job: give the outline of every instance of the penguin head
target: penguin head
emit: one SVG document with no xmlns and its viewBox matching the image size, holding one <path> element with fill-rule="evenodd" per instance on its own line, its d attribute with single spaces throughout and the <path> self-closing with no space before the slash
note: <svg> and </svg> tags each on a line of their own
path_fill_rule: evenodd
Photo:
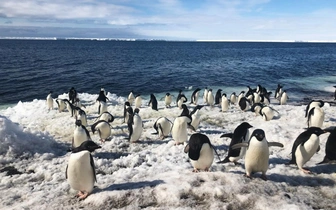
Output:
<svg viewBox="0 0 336 210">
<path fill-rule="evenodd" d="M 223 93 L 222 96 L 223 98 L 223 96 L 226 97 L 227 97 L 226 93 Z"/>
<path fill-rule="evenodd" d="M 140 110 L 139 108 L 135 108 L 134 110 L 134 114 L 135 113 L 139 114 Z"/>
<path fill-rule="evenodd" d="M 253 126 L 246 122 L 244 122 L 240 124 L 240 126 L 246 129 L 253 127 Z"/>
<path fill-rule="evenodd" d="M 265 137 L 265 132 L 261 129 L 258 129 L 254 130 L 251 136 L 251 138 L 254 137 L 259 141 L 262 141 Z"/>
<path fill-rule="evenodd" d="M 166 92 L 166 96 L 170 96 L 170 95 L 169 91 L 167 94 Z"/>
<path fill-rule="evenodd" d="M 127 101 L 124 103 L 125 107 L 129 107 L 130 106 L 130 102 L 128 101 Z"/>
<path fill-rule="evenodd" d="M 326 133 L 327 131 L 320 129 L 322 128 L 316 127 L 309 127 L 307 130 L 308 133 L 314 134 L 318 136 L 320 136 L 322 134 Z"/>
<path fill-rule="evenodd" d="M 76 120 L 75 125 L 77 126 L 81 126 L 82 124 L 81 120 Z"/>
</svg>

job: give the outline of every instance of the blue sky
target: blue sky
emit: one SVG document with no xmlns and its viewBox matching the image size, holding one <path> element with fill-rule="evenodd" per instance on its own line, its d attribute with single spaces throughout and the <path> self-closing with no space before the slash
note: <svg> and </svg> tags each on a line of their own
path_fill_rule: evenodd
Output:
<svg viewBox="0 0 336 210">
<path fill-rule="evenodd" d="M 147 38 L 177 40 L 275 40 L 336 41 L 336 1 L 330 0 L 141 0 L 25 0 L 21 1 L 9 0 L 0 2 L 0 37 L 9 36 L 40 36 L 63 37 L 95 37 L 118 38 Z"/>
</svg>

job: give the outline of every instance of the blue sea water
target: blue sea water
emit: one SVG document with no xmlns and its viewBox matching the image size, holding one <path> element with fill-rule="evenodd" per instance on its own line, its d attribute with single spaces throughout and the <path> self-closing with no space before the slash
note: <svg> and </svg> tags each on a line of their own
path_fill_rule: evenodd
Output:
<svg viewBox="0 0 336 210">
<path fill-rule="evenodd" d="M 54 93 L 54 98 L 59 94 L 68 92 L 71 87 L 75 87 L 77 91 L 95 94 L 103 87 L 109 92 L 122 96 L 127 96 L 131 90 L 146 97 L 151 93 L 163 95 L 167 92 L 173 93 L 181 89 L 190 94 L 196 88 L 210 87 L 215 91 L 220 87 L 225 93 L 230 94 L 234 91 L 238 93 L 242 90 L 246 90 L 247 85 L 254 87 L 261 84 L 274 93 L 278 83 L 282 84 L 293 102 L 311 98 L 321 98 L 332 99 L 333 86 L 336 85 L 336 44 L 330 43 L 269 43 L 247 42 L 177 42 L 155 41 L 102 41 L 80 40 L 0 40 L 0 105 L 13 104 L 19 101 L 31 101 L 35 99 L 45 99 L 51 89 Z"/>
</svg>

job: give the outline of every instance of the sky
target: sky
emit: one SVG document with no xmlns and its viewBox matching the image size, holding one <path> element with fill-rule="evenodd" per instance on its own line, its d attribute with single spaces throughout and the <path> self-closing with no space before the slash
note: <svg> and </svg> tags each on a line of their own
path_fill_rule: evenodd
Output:
<svg viewBox="0 0 336 210">
<path fill-rule="evenodd" d="M 61 0 L 33 0 L 17 1 L 0 1 L 0 37 L 20 37 L 24 36 L 41 37 L 122 38 L 182 40 L 290 40 L 313 41 L 336 41 L 336 2 L 327 0 L 204 0 L 149 0 L 145 1 L 127 0 L 75 0 L 71 1 Z"/>
</svg>

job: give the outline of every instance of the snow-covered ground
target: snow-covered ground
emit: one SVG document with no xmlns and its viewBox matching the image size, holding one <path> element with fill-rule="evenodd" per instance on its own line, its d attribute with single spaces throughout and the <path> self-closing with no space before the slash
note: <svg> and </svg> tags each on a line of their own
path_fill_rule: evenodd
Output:
<svg viewBox="0 0 336 210">
<path fill-rule="evenodd" d="M 219 137 L 224 133 L 232 132 L 241 123 L 245 121 L 254 126 L 250 129 L 259 128 L 265 130 L 267 141 L 274 141 L 284 143 L 284 148 L 270 147 L 270 164 L 267 172 L 268 182 L 259 178 L 259 173 L 253 175 L 253 179 L 244 177 L 244 159 L 240 160 L 241 165 L 236 166 L 232 163 L 220 164 L 217 155 L 209 172 L 193 173 L 191 164 L 187 155 L 183 151 L 186 144 L 175 146 L 171 136 L 163 140 L 154 134 L 153 124 L 158 117 L 164 116 L 173 121 L 182 111 L 175 105 L 171 108 L 165 108 L 163 101 L 159 101 L 159 111 L 155 111 L 147 106 L 148 101 L 144 99 L 139 113 L 145 126 L 139 143 L 130 143 L 124 138 L 128 136 L 127 126 L 123 121 L 123 106 L 125 98 L 108 93 L 108 111 L 116 118 L 112 124 L 112 139 L 101 144 L 97 133 L 91 135 L 92 139 L 103 147 L 93 152 L 97 176 L 96 188 L 86 199 L 81 201 L 74 196 L 78 193 L 71 189 L 65 177 L 65 171 L 70 154 L 69 150 L 75 125 L 75 120 L 68 111 L 59 113 L 55 106 L 54 110 L 48 111 L 45 100 L 35 100 L 31 102 L 20 102 L 13 107 L 0 110 L 0 186 L 1 192 L 0 209 L 112 209 L 116 208 L 135 209 L 304 209 L 336 209 L 336 164 L 315 165 L 323 159 L 326 140 L 329 134 L 320 135 L 321 149 L 306 165 L 314 174 L 305 174 L 293 165 L 285 165 L 291 158 L 291 150 L 294 140 L 306 128 L 305 105 L 277 105 L 273 100 L 271 106 L 281 114 L 268 122 L 251 112 L 243 112 L 236 106 L 231 106 L 227 112 L 220 112 L 220 108 L 207 106 L 201 109 L 201 123 L 197 132 L 207 135 L 222 159 L 227 155 L 230 139 Z M 97 95 L 82 93 L 78 95 L 84 105 L 88 118 L 88 126 L 92 125 L 97 116 Z M 323 128 L 336 125 L 336 107 L 327 102 L 324 107 L 325 119 Z M 61 94 L 59 98 L 66 98 L 67 94 Z M 195 106 L 187 103 L 191 111 Z M 203 103 L 201 98 L 198 103 Z M 194 132 L 189 131 L 189 136 Z"/>
</svg>

